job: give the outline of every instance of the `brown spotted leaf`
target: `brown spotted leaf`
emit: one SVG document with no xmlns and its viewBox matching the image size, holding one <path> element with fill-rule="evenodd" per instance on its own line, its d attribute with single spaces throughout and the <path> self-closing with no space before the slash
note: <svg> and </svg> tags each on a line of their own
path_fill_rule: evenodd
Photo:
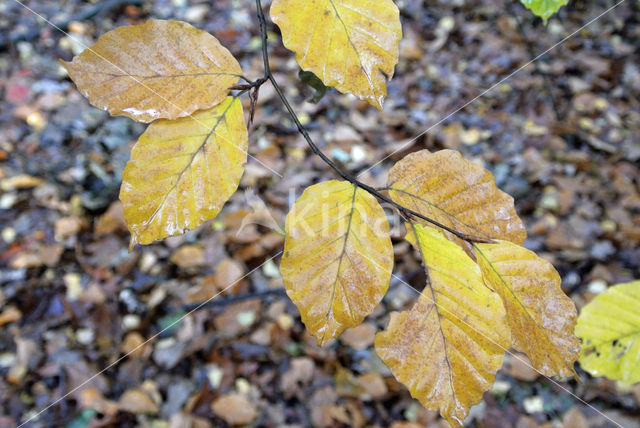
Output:
<svg viewBox="0 0 640 428">
<path fill-rule="evenodd" d="M 423 150 L 408 155 L 400 161 L 390 170 L 387 184 L 390 196 L 396 202 L 459 232 L 486 239 L 498 238 L 522 244 L 527 236 L 524 225 L 516 213 L 512 197 L 498 189 L 490 172 L 473 162 L 463 159 L 460 153 L 452 150 L 444 150 L 433 153 Z M 469 251 L 470 246 L 447 232 L 447 236 Z"/>
<path fill-rule="evenodd" d="M 545 375 L 565 377 L 575 374 L 573 366 L 578 357 L 579 349 L 579 340 L 574 334 L 577 312 L 573 302 L 560 288 L 561 278 L 552 265 L 531 251 L 507 241 L 498 241 L 498 244 L 474 244 L 475 253 L 486 284 L 499 294 L 506 308 L 507 320 L 511 330 L 513 347 L 528 355 L 535 369 Z"/>
<path fill-rule="evenodd" d="M 112 115 L 124 115 L 140 122 L 150 122 L 159 118 L 172 119 L 188 116 L 197 110 L 211 108 L 225 99 L 231 86 L 237 82 L 241 73 L 239 64 L 226 48 L 221 45 L 215 37 L 184 22 L 165 20 L 150 20 L 141 25 L 119 27 L 101 36 L 96 44 L 79 54 L 70 62 L 61 61 L 82 94 L 88 98 L 92 105 L 108 111 Z"/>
<path fill-rule="evenodd" d="M 471 406 L 481 401 L 484 392 L 490 388 L 510 344 L 509 332 L 504 319 L 505 311 L 499 297 L 483 284 L 479 267 L 455 244 L 444 237 L 440 231 L 418 225 L 407 225 L 407 238 L 422 255 L 430 281 L 411 310 L 393 313 L 386 331 L 376 334 L 375 343 L 376 352 L 390 369 L 398 381 L 407 386 L 412 396 L 420 401 L 427 408 L 437 410 L 454 427 L 461 427 Z"/>
<path fill-rule="evenodd" d="M 374 197 L 348 182 L 333 180 L 309 186 L 295 203 L 287 216 L 285 248 L 280 268 L 287 293 L 300 311 L 302 320 L 309 331 L 321 345 L 338 336 L 344 329 L 358 325 L 378 304 L 387 290 L 393 265 L 393 252 L 386 215 Z"/>
<path fill-rule="evenodd" d="M 227 200 L 236 190 L 244 170 L 247 154 L 248 136 L 240 101 L 229 96 L 225 101 L 211 109 L 198 112 L 190 117 L 173 120 L 160 120 L 151 124 L 132 149 L 131 157 L 124 171 L 120 195 L 124 210 L 124 216 L 131 234 L 131 247 L 137 243 L 148 244 L 155 240 L 179 234 L 197 227 L 216 216 Z"/>
</svg>

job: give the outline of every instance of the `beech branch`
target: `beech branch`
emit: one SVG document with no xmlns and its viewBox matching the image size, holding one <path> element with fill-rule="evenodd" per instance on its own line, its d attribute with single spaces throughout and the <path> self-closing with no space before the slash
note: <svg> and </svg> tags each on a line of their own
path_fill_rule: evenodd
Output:
<svg viewBox="0 0 640 428">
<path fill-rule="evenodd" d="M 260 28 L 264 66 L 264 76 L 254 82 L 248 82 L 248 86 L 256 91 L 263 84 L 268 80 L 273 86 L 278 96 L 284 105 L 299 132 L 303 137 L 313 152 L 318 156 L 341 177 L 345 180 L 369 193 L 378 199 L 387 203 L 394 207 L 404 216 L 408 218 L 412 217 L 420 219 L 440 228 L 463 240 L 470 242 L 493 243 L 493 241 L 485 238 L 471 235 L 460 232 L 422 214 L 397 203 L 374 188 L 360 181 L 354 176 L 344 171 L 318 147 L 300 121 L 297 115 L 271 71 L 269 59 L 267 42 L 268 38 L 266 26 L 266 21 L 262 7 L 261 0 L 256 0 L 257 14 L 259 22 Z"/>
</svg>

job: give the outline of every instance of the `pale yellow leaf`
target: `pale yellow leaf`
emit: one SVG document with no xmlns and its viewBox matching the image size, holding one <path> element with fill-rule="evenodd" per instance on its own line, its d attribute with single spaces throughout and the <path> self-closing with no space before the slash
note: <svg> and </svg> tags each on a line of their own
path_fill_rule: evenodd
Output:
<svg viewBox="0 0 640 428">
<path fill-rule="evenodd" d="M 579 353 L 579 341 L 573 332 L 576 321 L 577 312 L 573 302 L 560 288 L 561 278 L 552 265 L 531 251 L 507 241 L 498 241 L 498 244 L 474 244 L 474 249 L 486 284 L 496 291 L 503 301 L 512 335 L 513 347 L 519 351 L 526 353 L 535 369 L 545 375 L 565 377 L 576 374 L 573 367 Z"/>
<path fill-rule="evenodd" d="M 595 297 L 592 301 L 582 308 L 575 330 L 576 334 L 582 341 L 581 355 L 579 362 L 584 369 L 595 376 L 603 376 L 630 384 L 640 382 L 640 280 L 628 283 L 615 285 L 609 288 L 603 293 Z"/>
<path fill-rule="evenodd" d="M 482 400 L 483 393 L 492 386 L 497 370 L 502 366 L 504 355 L 510 344 L 509 333 L 505 320 L 505 311 L 499 297 L 483 284 L 480 269 L 458 246 L 444 237 L 439 231 L 416 224 L 407 226 L 407 238 L 423 257 L 429 279 L 427 286 L 411 310 L 392 313 L 387 330 L 376 335 L 375 346 L 378 354 L 399 381 L 407 386 L 412 396 L 420 401 L 427 408 L 436 410 L 455 427 L 462 426 L 470 407 Z"/>
<path fill-rule="evenodd" d="M 481 166 L 463 158 L 460 153 L 452 150 L 444 150 L 433 153 L 423 150 L 410 154 L 394 165 L 389 174 L 387 184 L 391 198 L 396 202 L 459 232 L 477 237 L 493 239 L 498 238 L 522 244 L 526 237 L 526 230 L 515 210 L 513 198 L 496 187 L 492 173 Z M 447 236 L 469 251 L 470 245 L 446 232 Z M 432 225 L 418 220 L 428 226 Z"/>
<path fill-rule="evenodd" d="M 215 37 L 184 22 L 165 20 L 150 20 L 141 25 L 119 27 L 101 36 L 96 44 L 82 52 L 70 62 L 61 61 L 80 91 L 94 106 L 108 111 L 113 115 L 124 115 L 141 122 L 150 122 L 160 118 L 173 119 L 187 116 L 197 110 L 211 108 L 225 99 L 229 92 L 228 88 L 237 82 L 242 72 L 238 63 L 228 50 L 221 45 Z"/>
<path fill-rule="evenodd" d="M 247 154 L 248 137 L 241 102 L 229 96 L 224 102 L 211 109 L 195 113 L 192 117 L 173 120 L 160 120 L 151 124 L 132 149 L 131 158 L 124 171 L 120 197 L 123 203 L 125 219 L 132 235 L 131 246 L 137 243 L 148 244 L 155 240 L 179 234 L 199 226 L 217 215 L 227 200 L 236 190 L 244 170 Z"/>
<path fill-rule="evenodd" d="M 399 42 L 402 37 L 402 32 L 398 9 L 392 0 L 318 0 L 312 1 L 290 0 L 274 0 L 271 9 L 272 20 L 280 27 L 284 45 L 296 53 L 296 59 L 302 69 L 312 72 L 320 78 L 325 85 L 333 87 L 344 93 L 350 93 L 380 109 L 386 94 L 386 80 L 392 78 L 399 53 Z"/>
<path fill-rule="evenodd" d="M 374 197 L 346 181 L 327 181 L 308 187 L 295 203 L 287 216 L 285 248 L 280 268 L 287 293 L 300 311 L 302 319 L 308 330 L 321 345 L 338 336 L 344 329 L 358 325 L 376 306 L 387 291 L 393 264 L 393 252 L 386 215 Z"/>
</svg>

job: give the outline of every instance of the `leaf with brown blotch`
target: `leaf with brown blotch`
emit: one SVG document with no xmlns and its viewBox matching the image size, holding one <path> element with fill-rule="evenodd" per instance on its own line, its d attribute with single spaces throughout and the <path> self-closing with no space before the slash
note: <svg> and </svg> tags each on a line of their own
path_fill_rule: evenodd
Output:
<svg viewBox="0 0 640 428">
<path fill-rule="evenodd" d="M 545 375 L 565 377 L 575 375 L 574 364 L 578 357 L 579 349 L 579 339 L 574 335 L 577 313 L 574 303 L 560 288 L 561 278 L 552 265 L 531 251 L 507 241 L 498 241 L 498 244 L 473 244 L 485 283 L 499 294 L 506 309 L 508 323 L 511 328 L 513 347 L 529 357 L 535 369 Z"/>
<path fill-rule="evenodd" d="M 423 150 L 410 154 L 394 165 L 389 174 L 387 184 L 390 196 L 396 202 L 457 231 L 465 234 L 487 239 L 502 239 L 522 244 L 526 237 L 526 230 L 515 209 L 512 197 L 499 189 L 495 184 L 493 176 L 489 171 L 473 162 L 464 159 L 458 151 L 444 150 L 433 153 Z M 470 245 L 445 231 L 449 238 L 463 247 L 471 254 Z M 431 224 L 417 220 L 427 226 Z"/>
<path fill-rule="evenodd" d="M 427 408 L 437 410 L 454 427 L 462 426 L 471 406 L 481 401 L 484 393 L 492 386 L 497 371 L 501 367 L 506 351 L 510 345 L 509 332 L 505 322 L 505 311 L 498 295 L 490 290 L 483 284 L 480 269 L 461 248 L 434 229 L 415 224 L 406 226 L 408 231 L 406 238 L 422 255 L 429 278 L 428 284 L 411 310 L 392 313 L 387 330 L 376 335 L 375 344 L 376 352 L 390 369 L 397 380 L 407 386 L 412 396 L 420 401 Z"/>
<path fill-rule="evenodd" d="M 348 182 L 333 180 L 309 186 L 293 206 L 286 219 L 285 249 L 280 268 L 287 293 L 299 310 L 304 324 L 321 346 L 337 336 L 345 329 L 358 325 L 376 306 L 387 291 L 393 266 L 393 252 L 386 215 L 374 197 Z"/>
<path fill-rule="evenodd" d="M 576 335 L 582 340 L 581 354 L 579 361 L 582 368 L 594 376 L 604 376 L 630 385 L 640 381 L 640 280 L 627 283 L 613 285 L 597 296 L 590 302 L 582 308 L 575 330 Z"/>
<path fill-rule="evenodd" d="M 303 70 L 310 71 L 320 78 L 325 85 L 333 87 L 344 93 L 351 93 L 381 110 L 386 93 L 386 81 L 392 77 L 399 57 L 399 43 L 402 37 L 402 31 L 398 7 L 390 0 L 363 1 L 359 0 L 321 0 L 311 1 L 289 0 L 274 0 L 270 10 L 272 19 L 280 28 L 284 45 L 296 53 L 296 60 Z"/>
<path fill-rule="evenodd" d="M 155 240 L 179 234 L 199 226 L 215 217 L 228 199 L 236 190 L 244 170 L 247 156 L 248 136 L 241 103 L 237 98 L 230 97 L 212 109 L 197 112 L 190 117 L 173 120 L 160 120 L 151 124 L 132 149 L 131 157 L 124 171 L 120 195 L 124 210 L 124 216 L 131 234 L 131 248 L 137 243 L 148 244 Z"/>
<path fill-rule="evenodd" d="M 140 122 L 150 122 L 159 118 L 172 119 L 188 116 L 197 110 L 210 108 L 222 102 L 229 93 L 229 88 L 237 82 L 242 72 L 238 63 L 228 50 L 221 45 L 215 37 L 184 22 L 167 20 L 150 20 L 141 25 L 119 27 L 102 35 L 96 44 L 80 53 L 70 62 L 61 61 L 82 94 L 88 98 L 92 105 L 107 111 L 112 115 L 123 115 Z"/>
</svg>

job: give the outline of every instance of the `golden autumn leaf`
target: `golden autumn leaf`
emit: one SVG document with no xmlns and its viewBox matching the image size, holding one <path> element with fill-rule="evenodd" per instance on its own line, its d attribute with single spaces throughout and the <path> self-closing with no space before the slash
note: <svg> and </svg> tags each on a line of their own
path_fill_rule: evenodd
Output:
<svg viewBox="0 0 640 428">
<path fill-rule="evenodd" d="M 391 198 L 396 202 L 464 234 L 491 239 L 497 238 L 522 244 L 526 237 L 526 230 L 515 209 L 513 198 L 496 187 L 492 173 L 473 162 L 464 159 L 458 151 L 444 150 L 432 153 L 425 149 L 410 154 L 394 165 L 388 174 L 387 187 Z M 469 251 L 470 245 L 445 231 L 445 235 Z M 418 220 L 428 226 L 432 225 Z"/>
<path fill-rule="evenodd" d="M 398 380 L 409 388 L 412 396 L 420 401 L 427 408 L 437 410 L 454 427 L 462 426 L 471 406 L 481 401 L 484 392 L 490 388 L 503 361 L 504 355 L 510 344 L 508 329 L 505 322 L 505 311 L 498 295 L 490 290 L 483 284 L 480 269 L 461 248 L 447 239 L 437 230 L 416 224 L 406 226 L 408 231 L 406 238 L 421 253 L 430 281 L 411 310 L 393 313 L 386 331 L 377 334 L 375 340 L 376 351 Z"/>
<path fill-rule="evenodd" d="M 248 135 L 240 100 L 230 97 L 212 109 L 197 112 L 190 117 L 173 120 L 160 120 L 151 124 L 132 149 L 131 157 L 124 171 L 120 195 L 124 209 L 124 216 L 132 235 L 131 246 L 137 243 L 145 244 L 192 229 L 215 217 L 228 199 L 236 190 L 243 172 L 247 156 Z"/>
<path fill-rule="evenodd" d="M 499 294 L 506 309 L 508 323 L 511 328 L 513 347 L 518 350 L 527 354 L 536 370 L 545 375 L 565 377 L 575 375 L 573 364 L 578 359 L 579 341 L 573 332 L 576 321 L 577 312 L 574 303 L 562 290 L 560 276 L 552 265 L 531 251 L 507 241 L 498 241 L 498 244 L 473 244 L 485 283 Z"/>
<path fill-rule="evenodd" d="M 300 311 L 303 323 L 321 345 L 338 336 L 344 329 L 358 325 L 376 306 L 387 291 L 393 266 L 393 252 L 386 215 L 374 197 L 348 182 L 335 180 L 321 183 L 308 187 L 293 206 L 286 220 L 286 233 L 284 253 L 280 268 L 287 293 Z"/>
<path fill-rule="evenodd" d="M 325 85 L 333 87 L 344 93 L 351 93 L 381 110 L 386 93 L 386 80 L 392 78 L 399 54 L 399 43 L 402 37 L 402 30 L 397 6 L 390 0 L 318 0 L 312 1 L 290 0 L 274 0 L 271 7 L 271 18 L 280 28 L 284 45 L 296 53 L 296 59 L 303 70 L 310 71 L 319 77 Z"/>
<path fill-rule="evenodd" d="M 640 281 L 634 281 L 629 283 L 614 285 L 598 296 L 582 308 L 575 330 L 576 335 L 582 340 L 582 347 L 579 362 L 584 369 L 595 376 L 603 376 L 630 384 L 640 382 Z"/>
<path fill-rule="evenodd" d="M 112 115 L 123 115 L 140 122 L 150 122 L 159 118 L 172 119 L 188 116 L 197 110 L 211 108 L 225 99 L 229 92 L 228 88 L 237 82 L 242 72 L 238 63 L 228 50 L 221 45 L 215 37 L 184 22 L 167 20 L 150 20 L 141 25 L 119 27 L 101 36 L 96 44 L 80 53 L 70 62 L 61 61 L 82 94 L 88 98 L 92 105 L 108 111 Z"/>
</svg>

